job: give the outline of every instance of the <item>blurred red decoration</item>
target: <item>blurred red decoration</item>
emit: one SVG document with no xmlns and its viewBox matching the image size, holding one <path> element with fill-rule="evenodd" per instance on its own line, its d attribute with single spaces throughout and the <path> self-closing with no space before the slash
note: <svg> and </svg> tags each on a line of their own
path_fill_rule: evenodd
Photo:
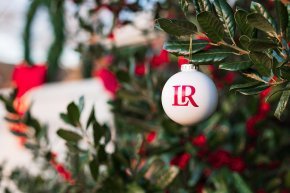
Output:
<svg viewBox="0 0 290 193">
<path fill-rule="evenodd" d="M 212 166 L 213 167 L 217 169 L 227 165 L 230 163 L 230 153 L 227 151 L 220 149 L 218 150 L 217 150 L 211 153 L 208 158 L 208 161 Z"/>
<path fill-rule="evenodd" d="M 197 136 L 192 138 L 191 141 L 194 146 L 201 147 L 205 146 L 207 141 L 206 136 L 203 134 L 201 134 Z"/>
<path fill-rule="evenodd" d="M 155 138 L 156 140 L 157 132 L 155 131 L 151 131 L 151 132 L 147 134 L 146 139 L 147 142 L 150 143 L 154 142 Z"/>
<path fill-rule="evenodd" d="M 156 55 L 153 56 L 150 61 L 151 67 L 154 68 L 160 67 L 170 62 L 170 57 L 168 51 L 162 49 L 160 53 Z"/>
<path fill-rule="evenodd" d="M 178 65 L 180 69 L 181 65 L 186 64 L 190 63 L 189 62 L 189 60 L 183 56 L 179 56 L 178 59 Z"/>
<path fill-rule="evenodd" d="M 51 164 L 57 172 L 64 180 L 72 185 L 75 184 L 75 180 L 72 177 L 72 176 L 71 172 L 64 167 L 64 165 L 60 164 L 56 159 L 57 155 L 55 153 L 51 153 L 51 158 L 50 162 Z"/>
<path fill-rule="evenodd" d="M 195 188 L 195 192 L 198 193 L 203 193 L 204 191 L 204 183 L 198 183 Z"/>
<path fill-rule="evenodd" d="M 46 77 L 47 67 L 44 65 L 36 65 L 30 66 L 25 63 L 21 63 L 15 67 L 12 75 L 12 79 L 18 90 L 17 91 L 17 96 L 18 98 L 23 96 L 27 91 L 35 87 L 40 86 L 45 83 Z"/>
<path fill-rule="evenodd" d="M 267 193 L 264 189 L 261 188 L 257 190 L 256 191 L 255 193 Z"/>
<path fill-rule="evenodd" d="M 106 90 L 110 92 L 113 96 L 115 95 L 119 87 L 119 83 L 115 74 L 109 70 L 105 68 L 102 68 L 97 71 L 96 70 L 95 76 L 99 77 L 101 79 Z"/>
<path fill-rule="evenodd" d="M 218 70 L 214 65 L 209 65 L 208 68 L 209 71 L 218 89 L 223 89 L 225 85 L 230 85 L 234 82 L 236 75 L 234 72 L 226 72 L 225 75 L 221 75 L 221 74 Z"/>
<path fill-rule="evenodd" d="M 244 160 L 240 157 L 234 157 L 232 158 L 231 158 L 229 163 L 229 167 L 232 171 L 239 172 L 243 172 L 245 170 L 246 166 Z"/>
<path fill-rule="evenodd" d="M 135 75 L 140 76 L 144 76 L 146 73 L 146 67 L 144 63 L 138 63 L 137 65 L 136 63 L 135 70 Z"/>
<path fill-rule="evenodd" d="M 188 153 L 183 153 L 178 155 L 177 155 L 170 161 L 170 165 L 174 165 L 179 167 L 181 170 L 185 169 L 189 162 L 191 155 Z"/>
</svg>

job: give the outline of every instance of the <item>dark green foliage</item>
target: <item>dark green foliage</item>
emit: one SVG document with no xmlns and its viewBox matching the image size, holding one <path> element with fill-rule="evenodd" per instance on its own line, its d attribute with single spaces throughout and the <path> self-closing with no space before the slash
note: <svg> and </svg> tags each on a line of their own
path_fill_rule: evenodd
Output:
<svg viewBox="0 0 290 193">
<path fill-rule="evenodd" d="M 257 2 L 249 2 L 252 4 L 247 8 L 231 8 L 225 0 L 215 0 L 212 2 L 195 0 L 191 3 L 195 7 L 197 24 L 199 30 L 197 33 L 203 32 L 211 41 L 207 44 L 211 46 L 202 49 L 202 43 L 193 43 L 200 40 L 193 40 L 192 52 L 189 48 L 189 40 L 179 39 L 169 40 L 164 46 L 165 49 L 176 55 L 184 55 L 190 57 L 190 61 L 196 65 L 212 64 L 223 61 L 219 66 L 222 69 L 230 71 L 240 71 L 246 77 L 265 84 L 267 86 L 258 88 L 257 91 L 242 91 L 243 94 L 255 94 L 259 91 L 260 93 L 264 88 L 280 86 L 277 84 L 272 84 L 271 80 L 275 77 L 279 78 L 278 83 L 283 84 L 290 81 L 287 71 L 283 65 L 289 63 L 289 48 L 287 44 L 289 29 L 289 8 L 279 1 L 275 2 L 277 22 L 271 15 L 263 5 Z M 163 25 L 163 30 L 171 35 L 175 35 L 170 29 L 178 27 L 167 21 L 167 25 Z M 183 34 L 191 37 L 192 33 Z M 186 32 L 185 25 L 182 30 Z M 285 108 L 279 108 L 281 111 Z M 215 11 L 210 8 L 213 7 Z"/>
</svg>

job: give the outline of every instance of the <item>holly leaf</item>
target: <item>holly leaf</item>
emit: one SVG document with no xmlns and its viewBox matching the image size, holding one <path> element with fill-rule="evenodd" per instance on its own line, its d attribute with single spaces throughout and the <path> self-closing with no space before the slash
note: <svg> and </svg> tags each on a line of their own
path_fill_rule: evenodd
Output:
<svg viewBox="0 0 290 193">
<path fill-rule="evenodd" d="M 189 0 L 179 0 L 179 5 L 181 8 L 184 14 L 186 15 L 186 14 L 188 10 L 189 4 L 190 4 Z"/>
<path fill-rule="evenodd" d="M 249 57 L 254 64 L 255 67 L 261 75 L 265 76 L 269 76 L 271 75 L 272 63 L 272 59 L 267 56 L 267 54 L 256 52 L 251 52 L 249 55 Z"/>
<path fill-rule="evenodd" d="M 243 47 L 243 48 L 248 50 L 248 47 L 250 42 L 250 38 L 248 36 L 244 35 L 242 35 L 239 39 L 240 42 L 242 47 Z"/>
<path fill-rule="evenodd" d="M 164 44 L 164 49 L 171 53 L 175 55 L 181 55 L 185 56 L 190 54 L 189 51 L 190 44 L 189 41 L 169 41 Z M 192 53 L 195 53 L 202 50 L 208 45 L 208 41 L 198 40 L 192 40 Z"/>
<path fill-rule="evenodd" d="M 237 84 L 233 85 L 230 87 L 230 91 L 235 91 L 241 89 L 245 89 L 252 88 L 258 86 L 262 84 L 263 83 L 259 82 L 251 81 L 253 82 L 249 82 L 241 84 Z"/>
<path fill-rule="evenodd" d="M 161 18 L 157 20 L 157 24 L 159 28 L 171 35 L 180 36 L 190 35 L 194 34 L 197 30 L 196 26 L 192 23 L 186 20 L 178 20 Z"/>
<path fill-rule="evenodd" d="M 278 119 L 281 119 L 281 117 L 283 113 L 287 106 L 290 95 L 290 91 L 288 90 L 284 90 L 286 91 L 283 91 L 278 104 L 274 114 Z M 288 83 L 287 87 L 289 87 L 290 85 L 290 83 Z"/>
<path fill-rule="evenodd" d="M 224 31 L 222 25 L 222 24 L 216 17 L 216 16 L 211 13 L 212 12 L 203 12 L 197 15 L 197 19 L 199 24 L 202 29 L 213 42 L 218 42 L 222 40 L 223 40 L 224 35 Z"/>
<path fill-rule="evenodd" d="M 269 85 L 265 84 L 261 84 L 263 85 L 260 85 L 250 88 L 239 89 L 236 91 L 244 95 L 255 95 L 260 93 L 269 87 Z"/>
<path fill-rule="evenodd" d="M 256 13 L 260 14 L 271 24 L 274 29 L 276 29 L 275 21 L 274 20 L 269 13 L 262 4 L 252 1 L 251 4 L 251 10 Z"/>
<path fill-rule="evenodd" d="M 101 137 L 104 135 L 105 131 L 103 127 L 97 122 L 94 122 L 93 125 L 93 135 L 95 147 L 97 147 L 99 144 Z"/>
<path fill-rule="evenodd" d="M 193 5 L 196 13 L 199 14 L 201 12 L 200 7 L 198 1 L 199 0 L 193 0 L 192 3 L 193 1 Z"/>
<path fill-rule="evenodd" d="M 136 183 L 129 183 L 131 184 L 127 184 L 126 191 L 126 193 L 145 193 L 145 190 L 140 186 Z"/>
<path fill-rule="evenodd" d="M 200 12 L 209 11 L 209 13 L 212 9 L 212 6 L 210 1 L 208 0 L 196 0 L 199 6 L 199 8 Z"/>
<path fill-rule="evenodd" d="M 244 70 L 250 67 L 251 65 L 252 67 L 252 62 L 248 60 L 244 61 L 230 62 L 226 62 L 219 65 L 219 68 L 222 69 L 230 71 L 235 71 Z"/>
<path fill-rule="evenodd" d="M 90 161 L 89 166 L 90 172 L 94 180 L 97 181 L 99 173 L 99 166 L 97 158 L 94 157 L 93 160 Z"/>
<path fill-rule="evenodd" d="M 264 81 L 263 78 L 257 73 L 258 72 L 252 69 L 246 69 L 248 70 L 241 71 L 242 75 L 243 75 L 248 78 L 261 82 L 266 83 L 265 79 Z"/>
<path fill-rule="evenodd" d="M 276 14 L 278 21 L 279 30 L 281 33 L 285 33 L 286 30 L 288 25 L 288 14 L 286 6 L 280 1 L 275 1 L 276 13 Z"/>
<path fill-rule="evenodd" d="M 216 11 L 218 15 L 219 20 L 222 22 L 226 33 L 227 33 L 232 40 L 234 39 L 235 31 L 235 22 L 234 15 L 232 9 L 228 3 L 227 4 L 226 0 L 214 0 L 214 6 Z"/>
<path fill-rule="evenodd" d="M 272 37 L 276 37 L 277 35 L 275 30 L 273 26 L 260 14 L 256 13 L 252 13 L 247 16 L 247 22 L 253 27 L 265 32 L 270 36 Z"/>
<path fill-rule="evenodd" d="M 249 187 L 246 183 L 238 173 L 233 173 L 233 175 L 234 185 L 238 193 L 252 193 L 252 192 Z"/>
<path fill-rule="evenodd" d="M 162 189 L 166 188 L 171 182 L 175 179 L 179 172 L 179 169 L 178 168 L 174 166 L 170 166 L 169 169 L 164 169 L 160 171 L 159 177 L 156 183 L 156 185 Z"/>
<path fill-rule="evenodd" d="M 289 42 L 290 36 L 290 6 L 288 3 L 287 7 L 288 17 L 287 32 L 286 35 L 287 33 L 287 39 Z"/>
<path fill-rule="evenodd" d="M 87 130 L 90 125 L 91 124 L 95 122 L 96 122 L 95 114 L 95 110 L 93 105 L 91 112 L 87 121 L 86 128 Z"/>
<path fill-rule="evenodd" d="M 232 54 L 234 54 L 233 53 L 227 50 L 219 49 L 213 49 L 206 51 L 202 52 L 198 52 L 198 53 L 192 55 L 192 57 L 190 61 L 194 63 L 203 63 L 214 62 L 218 62 L 223 60 Z"/>
<path fill-rule="evenodd" d="M 245 35 L 249 37 L 252 37 L 253 35 L 254 28 L 250 25 L 247 22 L 247 17 L 248 13 L 245 11 L 241 9 L 236 11 L 234 16 L 235 18 L 235 20 L 240 31 L 241 31 L 241 35 Z"/>
<path fill-rule="evenodd" d="M 0 95 L 0 102 L 1 100 L 4 104 L 7 111 L 11 113 L 17 113 L 17 112 L 14 108 L 12 100 L 9 100 L 2 95 Z"/>
<path fill-rule="evenodd" d="M 57 135 L 67 141 L 72 142 L 77 142 L 82 139 L 82 138 L 83 137 L 78 134 L 72 131 L 67 130 L 63 129 L 60 129 L 57 131 Z"/>
<path fill-rule="evenodd" d="M 248 48 L 249 50 L 254 51 L 261 52 L 266 51 L 271 48 L 276 48 L 277 46 L 278 45 L 274 42 L 270 40 L 260 39 L 251 39 L 249 43 Z"/>
</svg>

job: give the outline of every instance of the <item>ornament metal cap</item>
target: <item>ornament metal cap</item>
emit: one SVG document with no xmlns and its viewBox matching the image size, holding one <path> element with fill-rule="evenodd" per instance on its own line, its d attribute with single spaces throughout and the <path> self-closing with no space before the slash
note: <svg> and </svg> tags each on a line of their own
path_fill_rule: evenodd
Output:
<svg viewBox="0 0 290 193">
<path fill-rule="evenodd" d="M 196 71 L 195 66 L 192 64 L 182 64 L 181 67 L 181 71 L 183 72 L 187 72 Z"/>
</svg>

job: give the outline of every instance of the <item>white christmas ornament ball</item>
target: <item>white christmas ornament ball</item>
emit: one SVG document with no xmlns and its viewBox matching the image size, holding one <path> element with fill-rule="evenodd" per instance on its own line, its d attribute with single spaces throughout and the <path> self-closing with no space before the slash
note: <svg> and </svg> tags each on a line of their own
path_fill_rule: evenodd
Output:
<svg viewBox="0 0 290 193">
<path fill-rule="evenodd" d="M 182 125 L 192 125 L 197 123 L 209 117 L 215 110 L 217 106 L 218 100 L 218 96 L 217 89 L 214 83 L 208 76 L 203 73 L 198 71 L 194 68 L 192 64 L 185 64 L 181 66 L 181 71 L 170 77 L 164 86 L 161 98 L 163 107 L 165 112 L 169 118 L 178 123 Z"/>
</svg>

